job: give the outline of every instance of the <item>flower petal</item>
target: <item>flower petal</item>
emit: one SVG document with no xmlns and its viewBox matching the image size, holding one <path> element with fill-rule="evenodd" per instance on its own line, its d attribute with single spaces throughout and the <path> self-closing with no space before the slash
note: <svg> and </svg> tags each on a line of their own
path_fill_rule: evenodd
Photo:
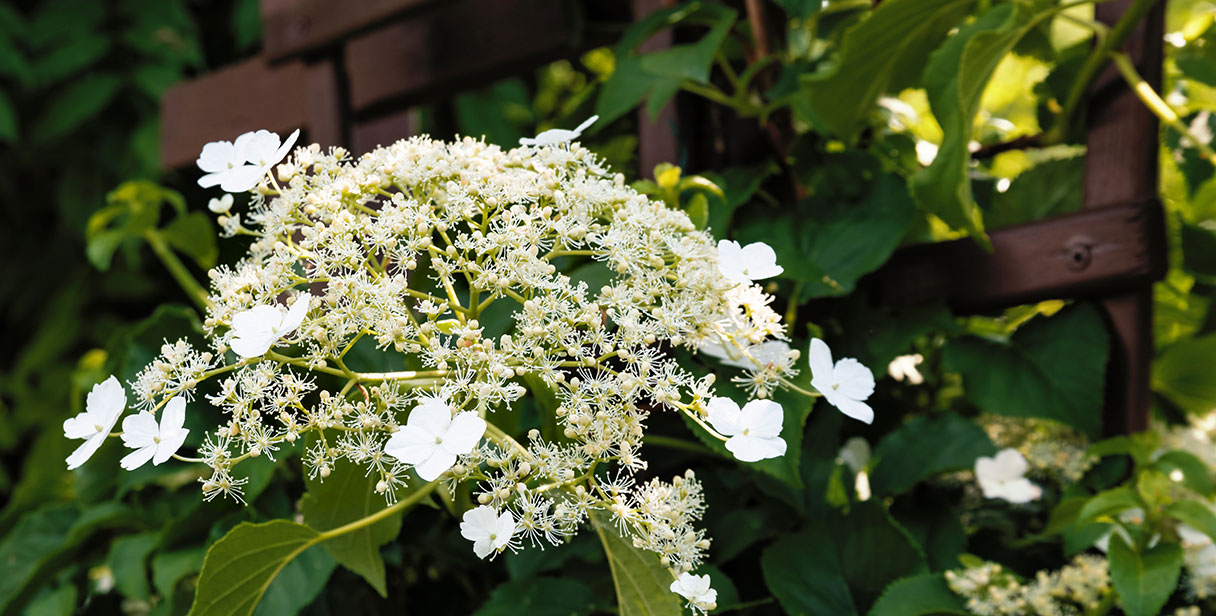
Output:
<svg viewBox="0 0 1216 616">
<path fill-rule="evenodd" d="M 721 397 L 712 398 L 707 406 L 708 421 L 713 428 L 725 436 L 733 436 L 742 432 L 741 417 L 741 412 L 737 404 L 732 399 Z"/>
<path fill-rule="evenodd" d="M 152 459 L 157 450 L 154 444 L 140 448 L 124 457 L 120 461 L 120 466 L 124 469 L 129 471 L 134 470 L 142 466 Z"/>
<path fill-rule="evenodd" d="M 445 435 L 451 425 L 452 419 L 451 409 L 446 401 L 436 398 L 424 398 L 421 403 L 413 408 L 407 420 L 407 425 L 419 428 L 434 437 L 441 437 Z"/>
<path fill-rule="evenodd" d="M 867 424 L 873 423 L 874 413 L 871 407 L 864 402 L 837 396 L 834 405 L 844 414 L 849 417 Z"/>
<path fill-rule="evenodd" d="M 408 464 L 420 464 L 431 456 L 436 447 L 435 436 L 416 426 L 407 425 L 391 435 L 384 445 L 384 452 L 402 462 Z"/>
<path fill-rule="evenodd" d="M 230 341 L 231 349 L 242 357 L 249 358 L 259 357 L 267 352 L 277 339 L 275 329 L 281 324 L 283 317 L 282 310 L 275 306 L 260 305 L 237 314 L 233 317 L 232 328 L 233 337 Z"/>
<path fill-rule="evenodd" d="M 236 150 L 233 143 L 226 141 L 219 141 L 205 144 L 196 162 L 197 166 L 203 171 L 213 174 L 226 171 L 234 165 L 238 165 L 241 161 L 236 160 Z"/>
<path fill-rule="evenodd" d="M 784 272 L 783 267 L 776 263 L 776 254 L 772 247 L 763 242 L 755 242 L 741 248 L 741 259 L 744 264 L 744 270 L 750 281 L 763 279 L 778 275 Z"/>
<path fill-rule="evenodd" d="M 498 515 L 492 507 L 481 505 L 465 512 L 460 525 L 461 535 L 468 540 L 475 541 L 489 536 L 498 520 Z"/>
<path fill-rule="evenodd" d="M 830 349 L 823 340 L 816 338 L 811 341 L 808 357 L 809 364 L 812 374 L 812 386 L 821 393 L 832 385 L 834 381 L 834 371 L 831 353 Z"/>
<path fill-rule="evenodd" d="M 278 149 L 274 152 L 273 157 L 265 164 L 268 166 L 276 165 L 288 155 L 295 144 L 300 134 L 300 130 L 296 128 L 288 137 Z"/>
<path fill-rule="evenodd" d="M 91 420 L 92 416 L 87 412 L 81 412 L 74 417 L 67 419 L 63 422 L 63 427 L 65 438 L 72 439 L 86 439 L 98 433 L 97 424 Z"/>
<path fill-rule="evenodd" d="M 1018 450 L 1013 448 L 1006 448 L 997 453 L 993 461 L 993 477 L 1003 480 L 1010 480 L 1019 479 L 1023 477 L 1028 469 L 1028 465 L 1026 460 Z"/>
<path fill-rule="evenodd" d="M 724 446 L 739 460 L 745 462 L 755 462 L 760 460 L 783 456 L 788 446 L 782 438 L 762 438 L 751 436 L 738 435 L 727 440 Z"/>
<path fill-rule="evenodd" d="M 141 412 L 136 414 L 127 416 L 123 421 L 121 438 L 125 446 L 136 449 L 156 445 L 156 440 L 159 436 L 159 428 L 155 418 L 151 413 Z"/>
<path fill-rule="evenodd" d="M 743 407 L 740 418 L 740 424 L 747 429 L 750 436 L 761 438 L 771 438 L 779 436 L 781 431 L 784 417 L 782 406 L 771 400 L 752 400 Z"/>
<path fill-rule="evenodd" d="M 443 438 L 442 447 L 453 454 L 464 454 L 472 450 L 478 443 L 486 431 L 486 422 L 474 411 L 465 411 L 458 414 L 453 418 Z"/>
<path fill-rule="evenodd" d="M 857 360 L 852 358 L 843 358 L 836 363 L 834 370 L 835 381 L 838 385 L 838 391 L 843 395 L 854 400 L 865 400 L 873 393 L 875 386 L 875 380 L 871 371 Z"/>
<path fill-rule="evenodd" d="M 161 434 L 175 432 L 181 430 L 184 422 L 186 403 L 185 399 L 180 397 L 174 397 L 167 403 L 162 412 L 159 426 L 159 430 Z"/>
<path fill-rule="evenodd" d="M 441 447 L 435 447 L 430 456 L 420 464 L 416 465 L 415 469 L 421 479 L 427 481 L 433 481 L 453 466 L 456 460 L 457 456 Z"/>
<path fill-rule="evenodd" d="M 242 165 L 229 170 L 222 175 L 220 185 L 221 189 L 230 193 L 248 192 L 257 186 L 266 172 L 264 168 L 253 165 Z"/>
<path fill-rule="evenodd" d="M 298 295 L 291 307 L 289 308 L 285 317 L 283 317 L 281 325 L 275 330 L 278 337 L 282 337 L 294 331 L 300 326 L 307 314 L 310 306 L 311 295 L 306 291 Z"/>
<path fill-rule="evenodd" d="M 66 460 L 68 470 L 72 470 L 78 468 L 94 454 L 108 436 L 106 432 L 99 432 L 90 437 L 73 452 Z"/>
<path fill-rule="evenodd" d="M 86 412 L 92 416 L 92 421 L 102 426 L 105 431 L 109 431 L 126 405 L 126 395 L 123 387 L 116 377 L 111 376 L 105 381 L 94 386 L 86 398 Z"/>
<path fill-rule="evenodd" d="M 280 144 L 280 137 L 276 134 L 263 129 L 243 134 L 236 139 L 234 143 L 235 151 L 241 162 L 247 162 L 264 168 L 271 160 Z"/>
<path fill-rule="evenodd" d="M 165 431 L 162 425 L 160 441 L 157 445 L 153 461 L 153 465 L 159 465 L 171 458 L 182 445 L 190 430 L 182 428 L 170 431 Z"/>
</svg>

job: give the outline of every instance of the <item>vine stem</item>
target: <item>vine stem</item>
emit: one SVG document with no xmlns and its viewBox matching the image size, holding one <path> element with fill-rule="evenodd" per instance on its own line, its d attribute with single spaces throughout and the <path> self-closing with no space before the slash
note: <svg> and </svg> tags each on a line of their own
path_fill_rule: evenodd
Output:
<svg viewBox="0 0 1216 616">
<path fill-rule="evenodd" d="M 341 535 L 349 533 L 374 524 L 412 506 L 433 492 L 439 485 L 439 481 L 432 481 L 413 494 L 391 506 L 365 517 L 342 526 L 319 533 L 318 537 L 310 542 L 309 545 L 325 541 Z"/>
<path fill-rule="evenodd" d="M 1179 119 L 1177 114 L 1138 73 L 1129 57 L 1123 52 L 1111 52 L 1111 57 L 1114 63 L 1128 84 L 1145 106 L 1164 123 L 1192 141 L 1202 157 L 1212 164 L 1216 166 L 1216 152 L 1206 143 L 1190 132 L 1189 128 Z"/>
<path fill-rule="evenodd" d="M 155 230 L 149 230 L 144 233 L 145 239 L 153 251 L 183 290 L 198 307 L 205 312 L 212 308 L 212 303 L 205 290 L 195 279 L 186 267 L 169 246 L 161 234 Z"/>
</svg>

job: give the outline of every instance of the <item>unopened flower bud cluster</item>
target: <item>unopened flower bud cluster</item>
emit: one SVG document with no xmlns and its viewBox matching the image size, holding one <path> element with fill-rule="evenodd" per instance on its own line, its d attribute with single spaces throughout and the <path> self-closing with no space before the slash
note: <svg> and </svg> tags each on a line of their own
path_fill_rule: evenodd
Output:
<svg viewBox="0 0 1216 616">
<path fill-rule="evenodd" d="M 1098 556 L 1082 554 L 1057 571 L 1039 571 L 1032 580 L 1021 580 L 998 564 L 989 562 L 959 570 L 946 571 L 945 578 L 951 591 L 966 599 L 967 612 L 981 616 L 1068 616 L 1092 612 L 1112 590 L 1107 559 Z"/>
</svg>

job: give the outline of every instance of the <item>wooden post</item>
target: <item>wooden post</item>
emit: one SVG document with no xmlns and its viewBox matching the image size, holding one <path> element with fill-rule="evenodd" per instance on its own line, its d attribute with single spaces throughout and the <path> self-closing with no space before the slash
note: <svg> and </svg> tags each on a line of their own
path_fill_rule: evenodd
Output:
<svg viewBox="0 0 1216 616">
<path fill-rule="evenodd" d="M 655 118 L 651 118 L 644 105 L 636 111 L 638 126 L 638 177 L 650 177 L 656 165 L 663 162 L 677 163 L 679 159 L 679 144 L 675 130 L 676 124 L 675 99 L 665 105 Z M 639 47 L 638 53 L 646 53 L 664 49 L 672 46 L 673 34 L 671 29 L 666 29 L 651 37 Z M 668 0 L 632 0 L 635 22 L 650 14 L 671 4 Z"/>
<path fill-rule="evenodd" d="M 1091 88 L 1088 121 L 1084 208 L 1097 209 L 1132 202 L 1146 203 L 1158 209 L 1158 122 L 1135 96 L 1113 66 L 1108 66 Z M 1102 303 L 1111 327 L 1111 354 L 1107 372 L 1104 429 L 1110 435 L 1146 430 L 1149 416 L 1151 363 L 1154 354 L 1151 282 L 1142 282 L 1131 290 L 1103 298 Z M 1147 82 L 1159 90 L 1161 81 L 1164 2 L 1158 2 L 1127 40 L 1123 48 Z M 1096 5 L 1095 18 L 1102 23 L 1114 24 L 1132 4 L 1134 0 L 1114 0 Z"/>
</svg>

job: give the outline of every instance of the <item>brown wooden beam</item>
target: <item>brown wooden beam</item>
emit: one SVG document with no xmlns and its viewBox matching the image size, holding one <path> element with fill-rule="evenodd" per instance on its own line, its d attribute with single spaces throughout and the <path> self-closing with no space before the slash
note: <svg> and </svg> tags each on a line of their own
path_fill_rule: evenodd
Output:
<svg viewBox="0 0 1216 616">
<path fill-rule="evenodd" d="M 993 250 L 989 253 L 971 239 L 912 246 L 901 250 L 874 276 L 878 302 L 899 307 L 944 299 L 958 313 L 975 313 L 1054 298 L 1090 297 L 1129 291 L 1161 278 L 1165 269 L 1164 231 L 1160 206 L 1154 200 L 1085 211 L 990 232 Z"/>
<path fill-rule="evenodd" d="M 420 13 L 352 39 L 346 44 L 345 67 L 349 84 L 351 106 L 356 113 L 397 109 L 423 99 L 434 99 L 471 85 L 488 85 L 493 81 L 575 53 L 579 48 L 580 40 L 575 8 L 571 3 L 548 0 L 452 0 L 424 13 Z"/>
<path fill-rule="evenodd" d="M 336 2 L 332 0 L 262 0 L 261 9 L 263 28 L 263 52 L 273 63 L 339 43 L 344 39 L 366 30 L 374 28 L 412 9 L 438 4 L 437 0 L 361 0 Z"/>
</svg>

